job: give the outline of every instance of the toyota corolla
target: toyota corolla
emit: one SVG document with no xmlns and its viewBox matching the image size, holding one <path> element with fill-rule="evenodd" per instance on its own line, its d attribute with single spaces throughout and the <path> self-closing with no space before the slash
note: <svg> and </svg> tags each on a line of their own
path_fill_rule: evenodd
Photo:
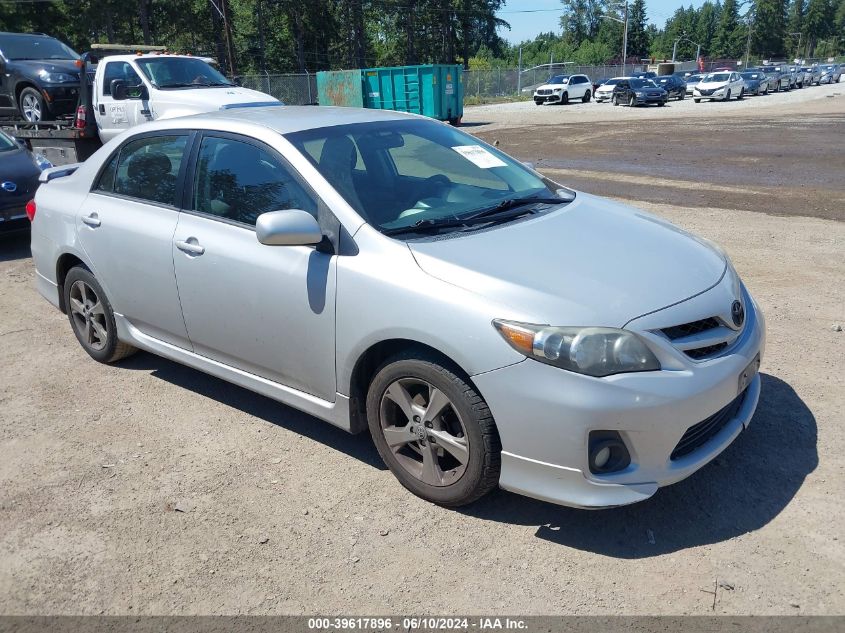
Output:
<svg viewBox="0 0 845 633">
<path fill-rule="evenodd" d="M 723 250 L 646 212 L 559 185 L 478 139 L 437 121 L 389 111 L 280 106 L 226 111 L 146 124 L 113 139 L 82 165 L 47 170 L 29 211 L 38 290 L 67 316 L 81 347 L 98 362 L 114 362 L 140 349 L 175 360 L 300 409 L 353 433 L 369 430 L 384 462 L 406 488 L 429 501 L 451 506 L 469 503 L 497 486 L 551 502 L 593 508 L 630 504 L 694 473 L 725 449 L 751 421 L 760 393 L 759 363 L 764 344 L 763 316 Z"/>
</svg>

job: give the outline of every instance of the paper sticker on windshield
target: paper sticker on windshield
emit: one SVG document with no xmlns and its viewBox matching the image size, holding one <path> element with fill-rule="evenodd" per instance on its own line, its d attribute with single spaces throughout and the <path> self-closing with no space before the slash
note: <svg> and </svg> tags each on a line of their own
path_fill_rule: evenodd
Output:
<svg viewBox="0 0 845 633">
<path fill-rule="evenodd" d="M 464 146 L 458 146 L 452 147 L 452 149 L 477 166 L 485 169 L 497 167 L 506 167 L 506 163 L 501 160 L 481 146 L 473 145 L 468 145 Z"/>
</svg>

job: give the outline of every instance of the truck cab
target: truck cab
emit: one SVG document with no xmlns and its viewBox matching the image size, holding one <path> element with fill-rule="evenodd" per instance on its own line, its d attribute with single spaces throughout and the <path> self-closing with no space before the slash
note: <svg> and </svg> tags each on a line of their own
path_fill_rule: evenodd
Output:
<svg viewBox="0 0 845 633">
<path fill-rule="evenodd" d="M 230 108 L 281 104 L 278 100 L 266 94 L 237 86 L 204 60 L 194 56 L 156 53 L 151 54 L 111 55 L 100 60 L 96 72 L 92 100 L 99 138 L 104 143 L 131 127 L 149 121 L 188 115 Z"/>
</svg>

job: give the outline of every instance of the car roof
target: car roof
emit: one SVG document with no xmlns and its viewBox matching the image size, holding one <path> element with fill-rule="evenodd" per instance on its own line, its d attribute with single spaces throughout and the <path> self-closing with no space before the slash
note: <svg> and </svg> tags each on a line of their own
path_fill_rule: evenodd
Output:
<svg viewBox="0 0 845 633">
<path fill-rule="evenodd" d="M 201 56 L 185 55 L 170 53 L 164 53 L 148 52 L 146 53 L 107 54 L 99 56 L 102 61 L 127 61 L 141 59 L 174 58 L 184 58 L 197 59 L 204 61 L 208 58 Z"/>
<path fill-rule="evenodd" d="M 156 121 L 143 126 L 143 131 L 194 128 L 235 131 L 244 127 L 258 127 L 272 130 L 282 135 L 307 130 L 349 124 L 410 119 L 434 120 L 418 115 L 387 110 L 381 110 L 347 107 L 317 106 L 280 106 L 231 108 L 224 110 Z"/>
</svg>

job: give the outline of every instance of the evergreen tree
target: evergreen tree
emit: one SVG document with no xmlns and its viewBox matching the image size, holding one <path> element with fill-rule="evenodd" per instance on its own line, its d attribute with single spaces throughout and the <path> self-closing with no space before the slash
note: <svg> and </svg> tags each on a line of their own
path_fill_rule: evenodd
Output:
<svg viewBox="0 0 845 633">
<path fill-rule="evenodd" d="M 806 53 L 807 57 L 813 57 L 818 41 L 831 33 L 831 28 L 833 24 L 835 10 L 831 0 L 809 0 L 807 6 L 807 11 L 804 23 L 806 36 Z"/>
<path fill-rule="evenodd" d="M 736 0 L 725 0 L 714 38 L 712 55 L 718 57 L 739 58 L 745 53 L 745 37 L 746 33 L 744 25 L 740 23 Z"/>
<path fill-rule="evenodd" d="M 754 10 L 754 17 L 752 25 L 752 35 L 751 46 L 754 53 L 766 58 L 776 58 L 781 57 L 785 54 L 784 39 L 784 17 L 785 11 L 784 0 L 757 0 Z"/>
<path fill-rule="evenodd" d="M 803 35 L 804 19 L 806 4 L 806 0 L 792 0 L 789 6 L 785 38 L 786 55 L 790 58 L 798 54 L 799 42 L 806 43 L 805 39 L 799 37 L 798 33 Z"/>
<path fill-rule="evenodd" d="M 629 58 L 638 60 L 647 56 L 650 48 L 650 38 L 647 30 L 648 22 L 646 10 L 645 0 L 634 0 L 629 7 L 629 15 L 627 49 L 627 54 Z"/>
</svg>

